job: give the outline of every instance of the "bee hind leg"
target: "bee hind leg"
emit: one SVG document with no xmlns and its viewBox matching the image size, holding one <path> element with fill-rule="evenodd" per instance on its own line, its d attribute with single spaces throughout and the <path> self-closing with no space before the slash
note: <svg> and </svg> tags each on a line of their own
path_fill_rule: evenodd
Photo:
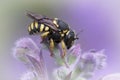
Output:
<svg viewBox="0 0 120 80">
<path fill-rule="evenodd" d="M 62 39 L 61 43 L 62 49 L 62 54 L 61 56 L 63 59 L 66 54 L 66 46 L 64 41 Z"/>
<path fill-rule="evenodd" d="M 54 48 L 54 42 L 52 38 L 50 40 L 50 53 L 51 51 L 50 56 L 54 56 L 53 50 Z"/>
</svg>

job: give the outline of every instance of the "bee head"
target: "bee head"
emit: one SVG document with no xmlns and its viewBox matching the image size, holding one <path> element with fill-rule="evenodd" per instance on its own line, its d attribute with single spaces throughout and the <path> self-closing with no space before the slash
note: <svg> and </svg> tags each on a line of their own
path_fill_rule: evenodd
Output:
<svg viewBox="0 0 120 80">
<path fill-rule="evenodd" d="M 70 30 L 71 31 L 67 34 L 69 35 L 66 35 L 65 41 L 67 48 L 67 49 L 71 48 L 74 43 L 75 40 L 78 39 L 78 38 L 74 31 Z"/>
</svg>

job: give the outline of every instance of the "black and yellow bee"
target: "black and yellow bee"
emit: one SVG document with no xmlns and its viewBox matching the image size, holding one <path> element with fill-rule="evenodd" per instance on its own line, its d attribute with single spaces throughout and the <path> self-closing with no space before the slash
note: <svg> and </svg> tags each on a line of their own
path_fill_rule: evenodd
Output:
<svg viewBox="0 0 120 80">
<path fill-rule="evenodd" d="M 66 54 L 66 47 L 67 49 L 71 48 L 72 44 L 73 46 L 74 40 L 78 39 L 74 31 L 70 29 L 69 25 L 64 22 L 61 20 L 57 18 L 54 18 L 52 19 L 45 16 L 42 16 L 42 15 L 29 12 L 26 14 L 34 20 L 30 25 L 29 24 L 28 31 L 30 35 L 36 34 L 40 34 L 41 37 L 43 41 L 47 39 L 47 40 L 49 43 L 49 47 L 51 52 L 51 56 L 55 55 L 52 53 L 54 48 L 55 44 L 57 44 L 61 43 L 63 54 L 62 52 L 62 56 L 63 58 Z"/>
</svg>

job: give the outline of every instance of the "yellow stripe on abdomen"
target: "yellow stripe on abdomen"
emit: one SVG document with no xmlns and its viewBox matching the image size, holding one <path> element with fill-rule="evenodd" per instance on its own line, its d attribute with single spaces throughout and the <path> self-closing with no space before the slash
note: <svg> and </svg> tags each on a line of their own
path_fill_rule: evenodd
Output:
<svg viewBox="0 0 120 80">
<path fill-rule="evenodd" d="M 38 28 L 38 23 L 39 22 L 35 21 L 35 26 L 37 30 Z"/>
<path fill-rule="evenodd" d="M 31 26 L 30 24 L 32 31 L 34 28 L 34 23 L 32 21 Z"/>
<path fill-rule="evenodd" d="M 45 24 L 41 24 L 40 27 L 40 32 L 42 32 L 45 26 L 43 25 Z"/>
</svg>

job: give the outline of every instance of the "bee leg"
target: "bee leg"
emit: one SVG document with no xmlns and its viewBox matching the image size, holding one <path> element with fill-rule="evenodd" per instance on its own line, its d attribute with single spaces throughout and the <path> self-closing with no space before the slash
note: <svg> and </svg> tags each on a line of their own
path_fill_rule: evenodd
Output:
<svg viewBox="0 0 120 80">
<path fill-rule="evenodd" d="M 63 54 L 62 52 L 62 57 L 63 59 L 66 54 L 66 48 L 65 43 L 62 39 L 61 43 Z"/>
<path fill-rule="evenodd" d="M 41 34 L 42 41 L 39 43 L 43 43 L 49 33 L 50 32 L 45 32 Z"/>
<path fill-rule="evenodd" d="M 50 33 L 49 32 L 45 32 L 41 34 L 42 39 L 43 38 L 48 37 L 46 36 Z"/>
<path fill-rule="evenodd" d="M 54 48 L 54 42 L 52 38 L 50 40 L 50 49 L 51 53 L 50 56 L 54 56 L 53 50 Z"/>
</svg>

